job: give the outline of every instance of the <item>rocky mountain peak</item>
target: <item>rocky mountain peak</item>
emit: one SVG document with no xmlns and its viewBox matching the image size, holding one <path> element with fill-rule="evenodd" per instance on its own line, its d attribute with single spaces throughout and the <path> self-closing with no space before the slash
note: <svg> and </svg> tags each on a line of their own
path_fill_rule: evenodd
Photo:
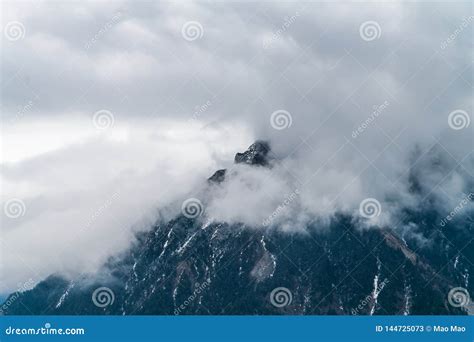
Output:
<svg viewBox="0 0 474 342">
<path fill-rule="evenodd" d="M 237 153 L 234 159 L 235 164 L 242 163 L 252 165 L 267 166 L 269 161 L 267 156 L 270 150 L 270 146 L 268 142 L 259 140 L 252 144 L 245 152 L 241 153 Z"/>
<path fill-rule="evenodd" d="M 269 166 L 269 161 L 268 154 L 271 149 L 269 143 L 261 140 L 258 140 L 252 144 L 245 152 L 236 154 L 234 160 L 235 164 L 244 164 L 260 166 Z M 222 183 L 225 179 L 227 169 L 220 169 L 213 174 L 209 179 L 208 177 L 208 182 L 213 183 Z"/>
<path fill-rule="evenodd" d="M 226 171 L 228 170 L 224 169 L 219 169 L 221 170 L 217 170 L 209 179 L 208 177 L 208 182 L 213 183 L 220 183 L 224 181 L 225 179 Z"/>
<path fill-rule="evenodd" d="M 399 236 L 395 230 L 381 229 L 361 229 L 351 215 L 336 214 L 323 230 L 315 223 L 306 225 L 304 234 L 278 229 L 256 230 L 263 227 L 248 227 L 241 224 L 198 219 L 180 214 L 169 220 L 159 219 L 152 227 L 137 234 L 136 243 L 120 257 L 110 258 L 99 275 L 86 275 L 71 279 L 58 275 L 49 277 L 30 290 L 12 293 L 0 307 L 0 315 L 182 315 L 402 315 L 449 315 L 472 314 L 474 308 L 454 305 L 449 294 L 453 288 L 473 292 L 469 276 L 473 274 L 471 221 L 461 221 L 459 229 L 445 229 L 443 234 L 431 239 L 429 248 L 424 248 L 412 239 Z M 235 162 L 258 166 L 269 165 L 268 153 L 270 148 L 267 142 L 257 141 L 244 152 L 236 155 Z M 439 224 L 439 215 L 420 207 L 420 212 L 407 212 L 406 220 L 420 227 L 424 236 L 433 235 L 433 227 Z M 283 287 L 290 295 L 290 301 L 283 307 L 272 304 L 271 293 Z M 97 305 L 93 297 L 97 290 L 106 288 L 115 298 L 106 306 Z M 221 168 L 208 181 L 217 184 L 225 180 L 226 170 Z M 450 247 L 457 246 L 465 249 L 465 255 Z"/>
</svg>

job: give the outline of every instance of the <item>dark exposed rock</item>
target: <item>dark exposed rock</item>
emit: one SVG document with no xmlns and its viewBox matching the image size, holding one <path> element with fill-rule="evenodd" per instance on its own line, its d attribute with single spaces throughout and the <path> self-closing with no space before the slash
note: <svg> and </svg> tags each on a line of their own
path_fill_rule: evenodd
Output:
<svg viewBox="0 0 474 342">
<path fill-rule="evenodd" d="M 208 177 L 208 181 L 212 183 L 220 183 L 224 181 L 225 180 L 226 170 L 227 169 L 223 169 L 216 171 L 209 179 Z"/>
<path fill-rule="evenodd" d="M 430 257 L 430 268 L 422 266 L 427 261 L 414 263 L 393 239 L 388 242 L 385 233 L 377 229 L 360 231 L 354 226 L 350 217 L 337 217 L 326 233 L 309 226 L 307 235 L 273 231 L 260 232 L 237 225 L 213 223 L 203 228 L 204 223 L 179 217 L 170 222 L 156 224 L 152 230 L 139 236 L 139 242 L 124 259 L 106 266 L 114 271 L 113 282 L 95 279 L 67 281 L 53 276 L 38 284 L 33 290 L 22 293 L 6 307 L 5 314 L 93 314 L 134 315 L 153 314 L 174 315 L 178 309 L 180 314 L 214 315 L 225 314 L 235 315 L 274 314 L 333 314 L 348 315 L 356 313 L 362 315 L 373 313 L 377 315 L 418 314 L 463 314 L 463 310 L 447 304 L 447 294 L 452 287 L 461 285 L 463 270 L 471 267 L 468 258 L 473 256 L 459 257 L 457 268 L 453 268 L 453 262 L 443 268 L 453 255 Z M 294 298 L 288 306 L 279 309 L 271 304 L 268 296 L 276 287 L 286 287 Z M 106 286 L 114 292 L 115 302 L 103 308 L 97 307 L 91 299 L 94 290 Z M 376 303 L 366 299 L 373 291 L 376 280 L 380 291 Z"/>
<path fill-rule="evenodd" d="M 269 165 L 268 154 L 270 150 L 270 146 L 268 142 L 264 141 L 257 141 L 251 145 L 245 152 L 236 154 L 234 161 L 237 164 L 244 163 L 244 164 L 260 166 L 265 166 Z M 213 174 L 208 180 L 211 183 L 222 183 L 225 179 L 227 169 L 220 169 Z"/>
<path fill-rule="evenodd" d="M 249 147 L 248 150 L 242 153 L 237 153 L 234 160 L 236 164 L 243 163 L 251 165 L 267 166 L 269 164 L 268 155 L 270 151 L 270 146 L 268 142 L 264 141 L 257 141 Z"/>
</svg>

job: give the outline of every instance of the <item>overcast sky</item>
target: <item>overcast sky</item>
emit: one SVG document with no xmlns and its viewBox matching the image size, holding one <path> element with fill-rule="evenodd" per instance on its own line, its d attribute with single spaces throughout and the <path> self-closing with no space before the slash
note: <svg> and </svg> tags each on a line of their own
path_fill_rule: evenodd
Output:
<svg viewBox="0 0 474 342">
<path fill-rule="evenodd" d="M 375 197 L 381 204 L 382 214 L 369 223 L 373 226 L 391 225 L 401 207 L 417 207 L 422 199 L 409 192 L 409 168 L 417 161 L 417 174 L 421 176 L 425 194 L 436 194 L 440 208 L 449 209 L 473 189 L 472 44 L 473 9 L 471 2 L 373 4 L 202 2 L 181 3 L 133 1 L 67 2 L 41 1 L 2 2 L 1 114 L 2 118 L 2 265 L 0 293 L 10 292 L 32 277 L 37 282 L 52 273 L 95 272 L 107 258 L 129 247 L 134 231 L 148 228 L 160 209 L 178 213 L 183 199 L 198 196 L 205 180 L 217 169 L 231 166 L 235 152 L 243 151 L 256 139 L 270 140 L 277 163 L 272 170 L 237 167 L 229 182 L 204 199 L 207 214 L 218 220 L 241 222 L 257 228 L 297 189 L 297 199 L 286 205 L 276 221 L 286 230 L 300 230 L 308 221 L 329 219 L 336 212 L 357 213 L 362 200 Z M 435 171 L 429 160 L 442 160 Z"/>
</svg>

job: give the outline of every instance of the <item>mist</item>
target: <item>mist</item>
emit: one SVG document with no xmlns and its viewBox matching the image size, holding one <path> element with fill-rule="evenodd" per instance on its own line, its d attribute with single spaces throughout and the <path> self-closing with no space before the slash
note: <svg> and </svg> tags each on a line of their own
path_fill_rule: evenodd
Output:
<svg viewBox="0 0 474 342">
<path fill-rule="evenodd" d="M 281 229 L 289 233 L 303 231 L 310 222 L 323 224 L 340 212 L 352 216 L 362 228 L 396 227 L 401 210 L 430 204 L 446 215 L 473 189 L 472 52 L 470 33 L 473 11 L 469 3 L 423 5 L 412 3 L 375 4 L 273 3 L 138 3 L 126 1 L 56 5 L 47 1 L 33 4 L 6 3 L 1 27 L 17 21 L 20 35 L 2 36 L 2 182 L 2 265 L 0 294 L 11 291 L 32 277 L 36 282 L 54 273 L 70 275 L 96 272 L 109 257 L 126 250 L 133 242 L 136 231 L 147 230 L 160 215 L 177 216 L 185 199 L 202 196 L 206 215 L 216 221 L 245 224 L 250 229 Z M 258 139 L 270 141 L 271 168 L 233 165 L 233 157 Z M 206 179 L 222 167 L 229 170 L 225 183 L 205 190 Z M 361 204 L 368 199 L 378 200 L 377 215 L 361 215 Z M 466 214 L 473 210 L 471 201 L 462 211 Z M 418 191 L 413 191 L 413 178 L 416 174 Z M 416 225 L 398 229 L 410 229 L 417 235 Z"/>
</svg>

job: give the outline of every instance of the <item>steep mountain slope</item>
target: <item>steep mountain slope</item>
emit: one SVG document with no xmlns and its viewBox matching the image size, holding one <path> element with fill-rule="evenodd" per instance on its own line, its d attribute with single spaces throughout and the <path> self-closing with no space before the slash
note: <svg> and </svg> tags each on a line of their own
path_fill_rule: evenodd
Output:
<svg viewBox="0 0 474 342">
<path fill-rule="evenodd" d="M 243 225 L 215 222 L 204 216 L 180 215 L 168 222 L 157 222 L 151 230 L 138 236 L 138 241 L 125 255 L 110 261 L 104 268 L 102 280 L 86 276 L 70 281 L 56 274 L 41 282 L 30 291 L 12 295 L 3 308 L 4 314 L 115 314 L 119 315 L 154 314 L 339 314 L 466 314 L 466 308 L 449 305 L 448 294 L 453 287 L 466 287 L 471 293 L 473 288 L 468 276 L 473 272 L 474 255 L 472 222 L 467 222 L 461 227 L 448 227 L 445 232 L 430 228 L 438 224 L 439 214 L 426 211 L 422 213 L 407 213 L 406 222 L 414 222 L 425 228 L 423 234 L 430 237 L 431 243 L 421 248 L 413 241 L 401 239 L 393 228 L 358 230 L 352 218 L 344 215 L 337 215 L 325 230 L 312 223 L 304 232 L 288 233 L 275 228 L 257 229 Z M 269 144 L 258 141 L 245 152 L 236 154 L 235 163 L 243 163 L 256 167 L 270 167 Z M 208 181 L 208 187 L 218 186 L 230 176 L 228 170 L 218 170 Z"/>
</svg>

